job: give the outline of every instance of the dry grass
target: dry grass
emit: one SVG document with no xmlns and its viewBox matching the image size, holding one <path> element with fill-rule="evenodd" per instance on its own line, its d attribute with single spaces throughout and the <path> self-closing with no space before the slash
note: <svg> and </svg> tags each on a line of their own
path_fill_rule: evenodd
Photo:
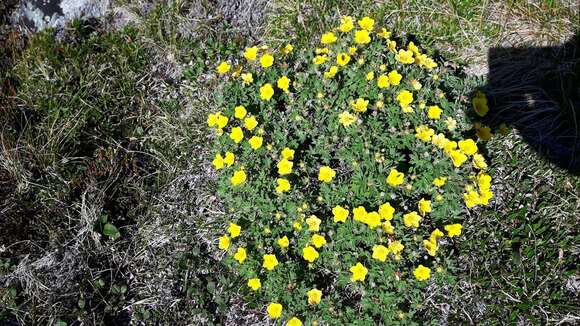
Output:
<svg viewBox="0 0 580 326">
<path fill-rule="evenodd" d="M 264 2 L 194 2 L 177 1 L 151 9 L 142 2 L 125 2 L 108 25 L 117 28 L 126 23 L 139 23 L 139 38 L 134 40 L 147 49 L 150 62 L 137 78 L 137 103 L 146 109 L 139 118 L 149 122 L 127 143 L 125 139 L 115 139 L 105 144 L 114 151 L 104 157 L 105 178 L 82 178 L 82 192 L 72 201 L 46 188 L 44 199 L 53 209 L 39 212 L 61 215 L 59 222 L 35 225 L 59 234 L 48 234 L 49 242 L 31 233 L 29 240 L 20 241 L 18 233 L 9 239 L 2 235 L 2 257 L 10 257 L 8 270 L 0 270 L 2 312 L 0 318 L 27 323 L 54 323 L 79 319 L 90 324 L 127 323 L 130 319 L 194 324 L 220 322 L 235 324 L 256 322 L 254 312 L 247 312 L 232 287 L 237 285 L 223 282 L 226 272 L 219 267 L 221 256 L 214 243 L 224 215 L 212 188 L 213 172 L 207 159 L 205 118 L 210 110 L 215 110 L 211 97 L 217 81 L 205 73 L 208 57 L 229 54 L 233 37 L 257 35 L 261 28 L 248 28 L 249 24 L 259 24 L 263 17 L 259 8 Z M 16 137 L 2 142 L 4 148 L 0 157 L 6 179 L 20 178 L 19 187 L 9 192 L 26 193 L 28 185 L 38 182 L 33 174 L 27 173 L 25 149 L 15 142 L 23 138 L 16 133 Z M 71 130 L 69 123 L 79 123 L 79 119 L 73 117 L 41 133 L 34 131 L 29 142 L 35 145 L 42 136 L 53 140 L 42 146 L 42 161 L 49 166 L 63 160 L 60 150 L 69 150 L 62 139 L 68 136 L 61 131 Z M 95 226 L 105 212 L 120 230 L 121 239 L 109 241 Z M 2 211 L 10 210 L 10 218 L 18 226 L 25 212 L 13 209 L 20 204 L 9 197 L 3 202 Z M 116 159 L 130 156 L 144 163 L 138 176 L 121 167 L 129 162 Z M 90 157 L 66 157 L 65 161 L 90 162 Z M 125 212 L 111 212 L 111 202 L 125 208 Z M 27 104 L 36 106 L 39 99 L 33 96 Z M 34 71 L 51 71 L 49 64 Z M 68 182 L 56 172 L 51 177 Z M 27 96 L 32 95 L 20 88 L 19 92 Z M 85 98 L 87 105 L 96 105 L 92 101 Z M 21 71 L 24 77 L 33 72 Z M 237 310 L 228 309 L 231 302 Z M 97 41 L 89 46 L 101 46 Z M 183 78 L 184 70 L 190 78 Z"/>
</svg>

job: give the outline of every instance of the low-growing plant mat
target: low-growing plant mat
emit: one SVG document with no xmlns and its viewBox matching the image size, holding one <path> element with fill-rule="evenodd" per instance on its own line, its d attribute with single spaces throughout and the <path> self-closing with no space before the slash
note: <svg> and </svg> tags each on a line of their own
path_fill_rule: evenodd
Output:
<svg viewBox="0 0 580 326">
<path fill-rule="evenodd" d="M 242 279 L 250 306 L 267 311 L 269 317 L 297 325 L 303 322 L 379 324 L 428 322 L 421 309 L 422 293 L 429 285 L 452 286 L 455 238 L 460 237 L 466 209 L 488 204 L 494 195 L 490 190 L 492 179 L 485 171 L 488 166 L 474 139 L 462 135 L 470 127 L 452 95 L 446 93 L 454 76 L 411 41 L 397 38 L 369 17 L 342 16 L 333 31 L 322 34 L 314 46 L 301 49 L 286 45 L 278 49 L 247 47 L 242 56 L 218 64 L 215 71 L 224 77 L 223 93 L 215 97 L 220 111 L 208 115 L 208 126 L 216 128 L 217 138 L 213 166 L 219 171 L 218 192 L 228 210 L 230 222 L 226 234 L 220 237 L 218 246 L 229 254 L 225 261 Z"/>
</svg>

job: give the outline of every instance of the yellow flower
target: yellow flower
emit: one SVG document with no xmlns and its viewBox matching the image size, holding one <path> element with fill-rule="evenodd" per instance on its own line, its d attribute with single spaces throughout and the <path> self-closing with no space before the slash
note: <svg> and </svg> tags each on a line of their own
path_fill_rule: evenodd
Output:
<svg viewBox="0 0 580 326">
<path fill-rule="evenodd" d="M 269 101 L 272 97 L 274 93 L 274 90 L 271 84 L 269 83 L 267 83 L 260 87 L 260 97 L 262 100 Z"/>
<path fill-rule="evenodd" d="M 306 218 L 306 220 L 305 221 L 309 228 L 308 229 L 309 231 L 313 231 L 317 232 L 319 231 L 319 227 L 321 223 L 321 220 L 314 215 L 309 216 L 311 217 Z"/>
<path fill-rule="evenodd" d="M 281 175 L 286 175 L 292 173 L 293 164 L 294 163 L 286 159 L 283 159 L 277 164 L 278 172 Z"/>
<path fill-rule="evenodd" d="M 216 69 L 219 74 L 224 74 L 228 72 L 230 70 L 231 66 L 226 62 L 221 62 L 217 67 Z"/>
<path fill-rule="evenodd" d="M 349 211 L 343 207 L 339 205 L 336 205 L 332 210 L 333 215 L 333 219 L 335 223 L 341 222 L 344 223 L 349 215 Z"/>
<path fill-rule="evenodd" d="M 240 246 L 234 256 L 234 259 L 238 261 L 241 264 L 246 260 L 247 256 L 245 248 L 241 248 Z"/>
<path fill-rule="evenodd" d="M 369 31 L 369 32 L 373 30 L 375 22 L 375 20 L 367 16 L 364 17 L 358 21 L 358 25 L 364 30 Z"/>
<path fill-rule="evenodd" d="M 486 115 L 489 111 L 488 102 L 486 97 L 484 93 L 480 91 L 478 91 L 475 96 L 472 100 L 472 104 L 475 112 L 480 116 L 482 117 Z"/>
<path fill-rule="evenodd" d="M 368 214 L 366 210 L 363 206 L 360 206 L 353 209 L 353 218 L 355 221 L 362 222 L 366 222 L 367 214 Z"/>
<path fill-rule="evenodd" d="M 448 117 L 445 121 L 445 123 L 447 127 L 448 130 L 451 131 L 455 130 L 457 125 L 457 121 L 454 119 L 450 117 Z"/>
<path fill-rule="evenodd" d="M 407 90 L 401 90 L 403 91 L 399 92 L 396 98 L 396 99 L 401 107 L 407 107 L 412 103 L 413 99 L 413 94 Z"/>
<path fill-rule="evenodd" d="M 224 128 L 227 124 L 229 120 L 229 118 L 220 114 L 219 115 L 217 119 L 217 127 L 221 129 L 222 128 Z"/>
<path fill-rule="evenodd" d="M 225 116 L 222 116 L 220 112 L 216 112 L 218 113 L 208 115 L 207 122 L 208 126 L 211 127 L 223 128 L 227 125 L 229 118 Z"/>
<path fill-rule="evenodd" d="M 253 77 L 252 73 L 243 73 L 242 72 L 241 77 L 243 81 L 244 85 L 248 85 L 252 83 L 253 81 Z"/>
<path fill-rule="evenodd" d="M 434 135 L 431 137 L 431 141 L 433 144 L 434 145 L 441 149 L 443 149 L 447 141 L 448 141 L 444 134 L 440 133 L 436 135 Z"/>
<path fill-rule="evenodd" d="M 411 81 L 411 84 L 414 90 L 420 90 L 422 88 L 422 84 L 418 81 L 414 79 L 414 80 Z"/>
<path fill-rule="evenodd" d="M 414 43 L 412 40 L 407 46 L 407 49 L 411 51 L 415 54 L 420 54 L 420 52 L 418 48 Z"/>
<path fill-rule="evenodd" d="M 301 320 L 296 317 L 292 317 L 291 319 L 287 321 L 286 326 L 301 326 L 303 325 Z"/>
<path fill-rule="evenodd" d="M 267 255 L 263 255 L 263 264 L 262 266 L 268 270 L 272 270 L 278 265 L 278 261 L 275 255 L 273 254 L 265 254 Z"/>
<path fill-rule="evenodd" d="M 281 50 L 282 53 L 288 55 L 286 54 L 290 54 L 293 51 L 294 47 L 290 44 L 286 44 Z"/>
<path fill-rule="evenodd" d="M 491 186 L 491 182 L 492 180 L 491 176 L 486 174 L 482 172 L 480 172 L 476 178 L 476 180 L 478 187 L 482 190 L 489 190 Z"/>
<path fill-rule="evenodd" d="M 349 47 L 348 49 L 348 53 L 352 55 L 356 54 L 357 50 L 357 48 L 355 47 Z"/>
<path fill-rule="evenodd" d="M 329 54 L 330 52 L 330 50 L 329 49 L 325 47 L 326 48 L 317 48 L 315 49 L 315 53 L 318 55 L 325 54 Z"/>
<path fill-rule="evenodd" d="M 389 174 L 386 179 L 386 181 L 389 185 L 393 186 L 397 186 L 402 184 L 404 180 L 404 173 L 397 171 L 398 170 L 394 168 L 392 169 L 391 169 Z"/>
<path fill-rule="evenodd" d="M 328 71 L 324 73 L 325 78 L 331 79 L 332 78 L 338 73 L 338 67 L 336 66 L 331 66 Z"/>
<path fill-rule="evenodd" d="M 230 234 L 231 238 L 235 238 L 239 236 L 241 231 L 241 227 L 238 225 L 234 223 L 230 223 L 229 228 L 228 226 L 228 231 Z"/>
<path fill-rule="evenodd" d="M 387 202 L 379 206 L 379 210 L 378 211 L 382 219 L 389 221 L 393 219 L 395 210 L 391 205 L 391 204 Z"/>
<path fill-rule="evenodd" d="M 263 138 L 258 136 L 252 136 L 248 141 L 252 149 L 256 150 L 262 147 L 263 142 Z"/>
<path fill-rule="evenodd" d="M 351 58 L 347 53 L 341 53 L 337 55 L 336 61 L 338 65 L 343 66 L 347 65 L 349 62 Z"/>
<path fill-rule="evenodd" d="M 218 114 L 216 113 L 210 113 L 207 118 L 207 123 L 209 127 L 212 127 L 217 126 L 218 116 Z"/>
<path fill-rule="evenodd" d="M 479 154 L 474 154 L 473 157 L 472 161 L 473 165 L 475 168 L 483 170 L 487 168 L 488 166 L 483 155 Z"/>
<path fill-rule="evenodd" d="M 216 154 L 212 162 L 212 164 L 216 170 L 220 170 L 221 169 L 224 167 L 224 162 L 223 158 L 220 153 L 216 153 Z"/>
<path fill-rule="evenodd" d="M 421 217 L 417 212 L 414 211 L 403 215 L 403 219 L 404 223 L 405 226 L 411 228 L 418 228 L 419 226 L 419 222 L 420 222 L 422 218 Z"/>
<path fill-rule="evenodd" d="M 236 106 L 234 109 L 234 117 L 238 119 L 242 119 L 246 116 L 247 112 L 247 111 L 244 106 Z"/>
<path fill-rule="evenodd" d="M 380 109 L 384 107 L 384 102 L 382 101 L 378 101 L 375 103 L 376 107 Z"/>
<path fill-rule="evenodd" d="M 356 32 L 355 30 L 354 40 L 356 44 L 367 44 L 371 42 L 371 38 L 367 30 L 358 30 Z"/>
<path fill-rule="evenodd" d="M 391 35 L 391 32 L 387 31 L 386 28 L 381 28 L 379 32 L 377 32 L 377 35 L 383 38 L 388 40 Z"/>
<path fill-rule="evenodd" d="M 246 129 L 251 131 L 252 130 L 258 125 L 258 123 L 255 117 L 251 116 L 244 119 L 244 126 Z"/>
<path fill-rule="evenodd" d="M 362 98 L 358 98 L 356 101 L 352 102 L 351 103 L 355 111 L 360 112 L 366 112 L 369 101 Z"/>
<path fill-rule="evenodd" d="M 394 228 L 390 221 L 384 221 L 382 227 L 383 227 L 383 231 L 388 234 L 394 234 Z"/>
<path fill-rule="evenodd" d="M 287 236 L 285 236 L 283 237 L 278 239 L 277 242 L 279 246 L 283 249 L 289 247 L 289 240 Z"/>
<path fill-rule="evenodd" d="M 459 167 L 467 160 L 467 156 L 465 155 L 461 152 L 457 150 L 450 150 L 449 153 L 450 158 L 452 159 L 453 164 L 455 167 Z"/>
<path fill-rule="evenodd" d="M 490 200 L 493 198 L 493 193 L 490 191 L 486 189 L 482 189 L 480 195 L 480 203 L 483 205 L 488 205 Z"/>
<path fill-rule="evenodd" d="M 366 214 L 366 219 L 365 217 L 364 223 L 368 225 L 371 229 L 373 229 L 381 225 L 381 217 L 379 213 L 375 212 L 370 212 Z"/>
<path fill-rule="evenodd" d="M 435 256 L 438 248 L 437 245 L 436 241 L 427 240 L 423 240 L 424 247 L 430 256 Z"/>
<path fill-rule="evenodd" d="M 389 252 L 388 248 L 382 245 L 376 245 L 371 249 L 373 250 L 372 254 L 372 258 L 378 260 L 382 262 L 385 262 L 389 253 Z"/>
<path fill-rule="evenodd" d="M 402 251 L 406 247 L 399 241 L 393 241 L 395 242 L 391 242 L 388 247 L 389 251 L 394 255 L 396 260 L 400 260 Z"/>
<path fill-rule="evenodd" d="M 396 71 L 397 70 L 392 70 L 388 75 L 390 84 L 395 85 L 395 86 L 400 84 L 400 80 L 401 81 L 403 76 Z"/>
<path fill-rule="evenodd" d="M 235 161 L 235 157 L 233 153 L 228 151 L 228 152 L 225 153 L 223 161 L 226 165 L 231 166 L 233 165 Z"/>
<path fill-rule="evenodd" d="M 363 282 L 365 279 L 368 271 L 359 261 L 358 263 L 350 268 L 350 272 L 352 273 L 351 280 L 353 282 L 359 281 Z"/>
<path fill-rule="evenodd" d="M 246 174 L 243 170 L 239 170 L 235 172 L 234 173 L 230 180 L 232 185 L 236 186 L 241 184 L 245 182 L 246 180 Z"/>
<path fill-rule="evenodd" d="M 462 229 L 462 225 L 460 224 L 452 224 L 448 225 L 445 225 L 444 228 L 447 232 L 449 237 L 459 236 L 461 233 Z"/>
<path fill-rule="evenodd" d="M 449 156 L 451 152 L 452 151 L 456 149 L 457 149 L 457 142 L 448 140 L 444 142 L 443 147 L 444 150 Z"/>
<path fill-rule="evenodd" d="M 459 149 L 465 154 L 469 156 L 473 155 L 473 154 L 477 153 L 478 149 L 477 144 L 471 139 L 465 139 L 467 140 L 462 140 L 458 142 Z"/>
<path fill-rule="evenodd" d="M 311 242 L 316 248 L 320 248 L 326 244 L 327 243 L 325 237 L 321 235 L 317 234 L 313 234 L 311 238 Z"/>
<path fill-rule="evenodd" d="M 369 81 L 373 80 L 375 77 L 375 75 L 373 71 L 371 71 L 367 73 L 366 78 Z"/>
<path fill-rule="evenodd" d="M 427 267 L 426 267 L 421 264 L 414 270 L 414 275 L 416 279 L 420 281 L 424 281 L 430 278 L 430 274 L 431 270 Z"/>
<path fill-rule="evenodd" d="M 236 144 L 241 142 L 243 140 L 244 136 L 242 129 L 239 127 L 235 127 L 231 129 L 230 137 Z"/>
<path fill-rule="evenodd" d="M 345 111 L 339 114 L 339 121 L 343 126 L 347 127 L 351 125 L 353 123 L 357 121 L 356 116 L 346 111 Z"/>
<path fill-rule="evenodd" d="M 415 137 L 425 142 L 426 142 L 430 141 L 434 133 L 435 135 L 435 130 L 429 128 L 425 125 L 420 125 L 419 127 L 415 128 Z"/>
<path fill-rule="evenodd" d="M 482 140 L 487 141 L 491 139 L 492 137 L 491 133 L 491 129 L 489 127 L 485 126 L 478 122 L 476 122 L 474 126 L 475 127 L 477 136 Z"/>
<path fill-rule="evenodd" d="M 395 54 L 395 59 L 400 62 L 404 64 L 411 64 L 415 62 L 414 58 L 413 57 L 413 52 L 409 50 L 400 49 L 396 55 Z"/>
<path fill-rule="evenodd" d="M 275 190 L 278 193 L 280 193 L 288 191 L 291 189 L 291 185 L 289 181 L 287 179 L 279 178 L 277 180 L 277 186 Z"/>
<path fill-rule="evenodd" d="M 308 302 L 311 305 L 320 303 L 322 296 L 322 291 L 321 291 L 317 289 L 313 289 L 307 292 Z"/>
<path fill-rule="evenodd" d="M 431 58 L 430 58 L 425 54 L 416 54 L 415 57 L 415 62 L 428 70 L 432 70 L 433 68 L 437 67 L 437 63 Z"/>
<path fill-rule="evenodd" d="M 277 80 L 277 87 L 281 89 L 285 92 L 288 93 L 291 80 L 286 76 L 283 76 Z"/>
<path fill-rule="evenodd" d="M 390 86 L 390 84 L 389 79 L 387 75 L 380 75 L 377 80 L 377 87 L 380 89 L 386 88 Z"/>
<path fill-rule="evenodd" d="M 388 40 L 390 41 L 387 41 L 387 45 L 390 51 L 395 52 L 396 52 L 396 41 L 392 40 Z"/>
<path fill-rule="evenodd" d="M 283 308 L 281 304 L 277 303 L 270 303 L 267 308 L 267 310 L 268 314 L 271 319 L 275 319 L 279 318 L 282 314 Z"/>
<path fill-rule="evenodd" d="M 299 231 L 302 229 L 302 226 L 300 222 L 299 221 L 295 221 L 294 223 L 293 221 L 293 228 Z"/>
<path fill-rule="evenodd" d="M 293 160 L 294 158 L 295 150 L 291 149 L 287 147 L 286 147 L 282 150 L 281 154 L 283 159 L 289 160 Z"/>
<path fill-rule="evenodd" d="M 303 258 L 309 262 L 312 263 L 319 257 L 319 253 L 316 250 L 316 249 L 311 246 L 305 246 L 307 247 L 303 248 Z"/>
<path fill-rule="evenodd" d="M 432 183 L 436 186 L 439 187 L 440 187 L 444 186 L 447 180 L 447 177 L 438 177 L 434 179 Z"/>
<path fill-rule="evenodd" d="M 268 68 L 272 66 L 274 62 L 274 58 L 272 55 L 265 53 L 267 54 L 263 54 L 260 59 L 260 63 L 263 68 Z"/>
<path fill-rule="evenodd" d="M 321 43 L 324 44 L 331 44 L 335 42 L 336 42 L 337 38 L 332 32 L 328 32 L 321 35 Z"/>
<path fill-rule="evenodd" d="M 257 291 L 260 287 L 261 289 L 261 282 L 259 278 L 251 278 L 253 279 L 249 279 L 247 283 L 248 287 L 250 287 L 253 291 Z"/>
<path fill-rule="evenodd" d="M 322 64 L 328 60 L 328 57 L 325 55 L 318 55 L 313 58 L 313 63 L 317 65 L 321 65 Z"/>
<path fill-rule="evenodd" d="M 336 173 L 333 169 L 327 166 L 321 166 L 319 170 L 318 180 L 321 181 L 328 183 L 330 183 L 334 177 L 335 177 Z"/>
<path fill-rule="evenodd" d="M 442 111 L 437 105 L 435 105 L 429 107 L 427 113 L 429 119 L 438 120 L 440 119 Z"/>
<path fill-rule="evenodd" d="M 435 242 L 436 242 L 438 238 L 440 238 L 444 236 L 444 234 L 441 230 L 437 229 L 436 229 L 432 231 L 430 237 L 430 241 Z"/>
<path fill-rule="evenodd" d="M 481 204 L 481 200 L 477 191 L 471 190 L 464 193 L 464 201 L 467 207 L 470 208 L 474 207 L 480 204 Z"/>
<path fill-rule="evenodd" d="M 422 199 L 418 202 L 418 207 L 419 213 L 423 216 L 424 216 L 432 211 L 431 202 L 430 200 L 425 200 L 424 198 L 420 198 Z"/>
<path fill-rule="evenodd" d="M 244 57 L 249 61 L 253 61 L 257 59 L 258 50 L 259 50 L 258 48 L 254 46 L 255 47 L 250 47 L 245 49 L 244 53 Z"/>
<path fill-rule="evenodd" d="M 341 22 L 339 28 L 340 31 L 344 33 L 351 31 L 354 27 L 354 25 L 353 18 L 349 16 L 342 16 L 341 18 Z"/>
<path fill-rule="evenodd" d="M 226 235 L 222 235 L 224 236 L 219 237 L 219 241 L 218 245 L 219 249 L 226 250 L 230 247 L 230 237 Z"/>
</svg>

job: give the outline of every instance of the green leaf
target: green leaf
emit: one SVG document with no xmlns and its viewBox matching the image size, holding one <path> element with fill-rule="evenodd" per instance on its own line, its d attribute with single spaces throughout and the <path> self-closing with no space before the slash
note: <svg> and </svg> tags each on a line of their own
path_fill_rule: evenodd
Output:
<svg viewBox="0 0 580 326">
<path fill-rule="evenodd" d="M 120 234 L 118 230 L 113 224 L 108 223 L 104 226 L 103 230 L 103 234 L 115 240 L 120 237 Z"/>
</svg>

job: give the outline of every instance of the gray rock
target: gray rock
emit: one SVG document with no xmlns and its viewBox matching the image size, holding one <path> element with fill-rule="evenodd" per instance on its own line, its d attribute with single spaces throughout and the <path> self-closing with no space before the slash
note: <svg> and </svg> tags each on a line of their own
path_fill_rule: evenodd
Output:
<svg viewBox="0 0 580 326">
<path fill-rule="evenodd" d="M 110 5 L 110 0 L 23 0 L 12 15 L 12 23 L 23 23 L 30 28 L 34 30 L 42 30 L 46 28 L 63 28 L 65 24 L 74 19 L 84 19 L 103 16 L 106 12 Z"/>
</svg>

